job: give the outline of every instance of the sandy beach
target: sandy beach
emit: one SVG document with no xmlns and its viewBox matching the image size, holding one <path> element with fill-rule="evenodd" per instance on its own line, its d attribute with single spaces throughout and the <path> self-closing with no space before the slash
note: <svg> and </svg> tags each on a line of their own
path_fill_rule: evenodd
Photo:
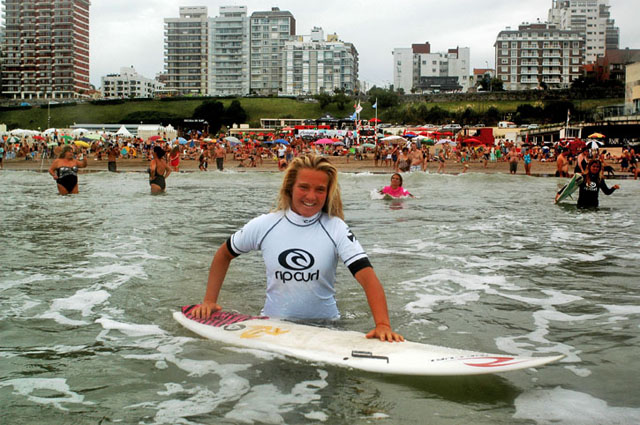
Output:
<svg viewBox="0 0 640 425">
<path fill-rule="evenodd" d="M 348 163 L 347 158 L 331 156 L 330 159 L 341 172 L 348 172 L 392 173 L 393 169 L 389 167 L 375 166 L 373 159 L 355 160 L 351 157 Z M 49 159 L 26 160 L 22 157 L 21 159 L 4 160 L 4 170 L 14 170 L 47 171 L 53 160 Z M 265 160 L 256 167 L 241 167 L 239 161 L 233 160 L 229 153 L 224 165 L 225 169 L 240 172 L 268 172 L 277 171 L 277 163 L 274 159 Z M 483 162 L 477 161 L 469 163 L 467 173 L 500 173 L 509 174 L 509 164 L 505 161 L 489 163 L 485 167 Z M 117 171 L 122 172 L 145 172 L 148 166 L 149 161 L 142 159 L 126 159 L 118 158 L 117 163 Z M 531 175 L 541 177 L 554 177 L 556 166 L 556 162 L 549 162 L 533 161 Z M 107 171 L 107 159 L 99 160 L 89 158 L 87 168 L 79 172 L 90 172 Z M 198 169 L 198 160 L 180 160 L 179 172 L 203 172 Z M 446 163 L 445 174 L 461 174 L 464 170 L 463 164 L 451 160 Z M 619 164 L 613 164 L 617 176 L 606 179 L 623 179 L 634 178 L 631 173 L 619 171 Z M 427 169 L 427 173 L 436 173 L 438 168 L 438 162 L 431 161 Z M 524 164 L 520 160 L 517 174 L 524 175 Z M 209 166 L 209 171 L 216 171 L 215 161 L 210 161 Z"/>
</svg>

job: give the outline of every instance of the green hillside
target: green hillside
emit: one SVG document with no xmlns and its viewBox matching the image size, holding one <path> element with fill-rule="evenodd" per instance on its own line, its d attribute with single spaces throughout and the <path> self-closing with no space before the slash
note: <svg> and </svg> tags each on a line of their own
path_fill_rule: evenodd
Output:
<svg viewBox="0 0 640 425">
<path fill-rule="evenodd" d="M 179 118 L 190 118 L 195 108 L 202 103 L 203 99 L 137 101 L 132 100 L 119 104 L 105 104 L 99 105 L 88 103 L 73 105 L 57 105 L 50 109 L 50 122 L 48 118 L 48 109 L 35 106 L 29 109 L 0 111 L 0 124 L 6 124 L 9 129 L 17 128 L 44 129 L 51 127 L 65 128 L 77 123 L 122 123 L 124 118 L 131 113 L 153 111 L 162 115 L 170 114 Z M 330 104 L 323 110 L 318 103 L 285 98 L 240 98 L 239 100 L 249 117 L 249 122 L 252 126 L 259 125 L 260 118 L 292 118 L 315 119 L 328 113 L 340 118 L 353 114 L 353 106 L 349 102 L 341 112 L 334 103 Z M 426 103 L 427 108 L 437 106 L 453 113 L 458 113 L 469 108 L 481 113 L 492 107 L 496 107 L 501 114 L 515 111 L 520 104 L 542 106 L 543 102 L 512 101 L 471 102 L 467 101 Z M 574 105 L 581 110 L 590 110 L 600 106 L 621 103 L 621 99 L 600 99 L 580 100 Z M 375 110 L 371 108 L 371 104 L 363 102 L 362 119 L 369 119 L 375 115 Z M 381 108 L 378 112 L 381 119 L 393 112 Z M 227 107 L 233 99 L 218 99 Z M 408 107 L 406 103 L 396 107 L 401 109 Z M 157 123 L 157 119 L 150 122 Z"/>
</svg>

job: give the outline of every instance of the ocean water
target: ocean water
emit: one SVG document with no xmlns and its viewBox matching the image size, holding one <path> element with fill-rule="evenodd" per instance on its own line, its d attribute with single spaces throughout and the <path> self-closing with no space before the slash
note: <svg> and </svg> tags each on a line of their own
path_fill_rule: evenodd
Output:
<svg viewBox="0 0 640 425">
<path fill-rule="evenodd" d="M 385 376 L 296 361 L 271 354 L 221 345 L 194 335 L 174 322 L 170 314 L 181 305 L 202 301 L 210 262 L 217 247 L 246 221 L 272 208 L 282 175 L 274 173 L 182 173 L 169 176 L 166 195 L 152 197 L 143 173 L 93 173 L 80 175 L 80 195 L 61 197 L 47 173 L 2 171 L 0 183 L 0 422 L 15 424 L 112 424 L 312 424 L 632 424 L 640 422 L 640 299 L 638 285 L 640 273 L 640 182 L 629 180 L 618 182 L 623 189 L 608 197 L 601 194 L 599 211 L 578 211 L 572 204 L 554 205 L 552 201 L 560 179 L 519 176 L 471 174 L 456 176 L 417 173 L 405 177 L 405 187 L 419 198 L 399 201 L 371 200 L 370 191 L 388 183 L 389 175 L 340 174 L 346 220 L 366 250 L 386 289 L 393 327 L 409 340 L 479 351 L 534 355 L 566 354 L 563 361 L 533 370 L 472 377 L 415 377 Z M 225 308 L 258 314 L 264 301 L 264 269 L 259 253 L 241 256 L 232 263 L 219 301 Z M 367 332 L 373 324 L 362 290 L 342 264 L 338 270 L 337 295 L 344 328 Z"/>
</svg>

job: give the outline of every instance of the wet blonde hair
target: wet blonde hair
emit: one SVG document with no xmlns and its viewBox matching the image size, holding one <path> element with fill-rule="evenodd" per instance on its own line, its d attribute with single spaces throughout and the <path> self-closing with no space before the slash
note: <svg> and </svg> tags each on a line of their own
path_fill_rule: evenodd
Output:
<svg viewBox="0 0 640 425">
<path fill-rule="evenodd" d="M 313 155 L 308 155 L 294 158 L 285 171 L 283 181 L 276 204 L 275 211 L 285 211 L 291 207 L 293 187 L 297 179 L 298 172 L 303 169 L 307 169 L 325 172 L 328 176 L 327 198 L 323 207 L 322 211 L 333 217 L 338 217 L 344 220 L 343 208 L 338 181 L 337 168 L 324 157 Z"/>
</svg>

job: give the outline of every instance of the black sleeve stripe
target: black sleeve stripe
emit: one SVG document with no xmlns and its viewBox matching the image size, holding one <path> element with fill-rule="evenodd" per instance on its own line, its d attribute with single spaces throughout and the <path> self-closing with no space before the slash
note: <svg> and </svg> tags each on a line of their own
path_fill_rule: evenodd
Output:
<svg viewBox="0 0 640 425">
<path fill-rule="evenodd" d="M 226 242 L 227 248 L 233 257 L 236 257 L 240 255 L 240 253 L 237 253 L 232 247 L 231 241 L 231 237 L 229 237 Z"/>
<path fill-rule="evenodd" d="M 361 259 L 356 261 L 349 265 L 348 267 L 351 273 L 355 276 L 356 273 L 361 270 L 368 267 L 372 267 L 372 266 L 368 258 L 363 258 Z"/>
</svg>

